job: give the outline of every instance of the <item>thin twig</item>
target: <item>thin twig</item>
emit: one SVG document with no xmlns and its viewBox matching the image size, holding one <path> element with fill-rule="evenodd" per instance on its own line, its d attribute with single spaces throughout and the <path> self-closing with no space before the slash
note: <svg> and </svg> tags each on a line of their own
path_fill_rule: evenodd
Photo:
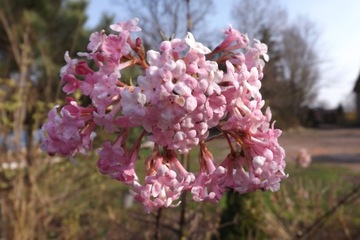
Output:
<svg viewBox="0 0 360 240">
<path fill-rule="evenodd" d="M 150 225 L 156 225 L 156 219 L 147 219 L 143 217 L 144 216 L 137 212 L 130 212 L 127 214 L 133 218 L 131 219 L 133 219 L 140 222 Z M 172 232 L 175 234 L 178 234 L 178 228 L 173 226 L 175 225 L 174 224 L 170 224 L 164 223 L 164 220 L 165 215 L 162 215 L 163 221 L 159 223 L 159 228 L 163 228 Z M 170 222 L 172 221 L 166 220 L 166 222 Z"/>
<path fill-rule="evenodd" d="M 214 135 L 209 137 L 204 140 L 204 142 L 209 142 L 216 139 L 223 139 L 224 138 L 224 134 L 222 131 L 220 134 Z"/>
<path fill-rule="evenodd" d="M 360 185 L 358 185 L 350 192 L 341 199 L 339 201 L 335 206 L 318 218 L 309 226 L 303 231 L 297 233 L 296 238 L 299 239 L 303 239 L 308 235 L 321 224 L 322 224 L 324 220 L 325 220 L 337 211 L 341 206 L 351 202 L 357 199 L 360 195 L 356 196 L 360 191 Z"/>
<path fill-rule="evenodd" d="M 159 240 L 160 238 L 160 224 L 161 216 L 162 208 L 159 208 L 157 212 L 156 218 L 156 222 L 155 229 L 154 238 L 155 240 Z"/>
<path fill-rule="evenodd" d="M 187 205 L 186 196 L 186 192 L 183 192 L 181 196 L 181 202 L 180 206 L 181 208 L 180 212 L 179 225 L 179 230 L 178 234 L 179 236 L 179 240 L 183 239 L 184 234 L 185 222 L 185 217 Z M 181 157 L 181 163 L 186 166 L 186 167 L 190 172 L 190 163 L 188 157 L 190 156 L 187 154 L 182 154 Z"/>
<path fill-rule="evenodd" d="M 184 235 L 185 221 L 185 216 L 187 204 L 186 199 L 186 194 L 184 191 L 181 196 L 181 203 L 180 205 L 181 209 L 179 223 L 179 240 L 181 240 L 182 239 Z"/>
</svg>

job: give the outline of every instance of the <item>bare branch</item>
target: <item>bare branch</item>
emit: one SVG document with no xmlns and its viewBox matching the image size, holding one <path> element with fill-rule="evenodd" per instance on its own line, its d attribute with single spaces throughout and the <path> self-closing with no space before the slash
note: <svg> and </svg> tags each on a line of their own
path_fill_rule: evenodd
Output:
<svg viewBox="0 0 360 240">
<path fill-rule="evenodd" d="M 0 9 L 0 21 L 4 28 L 6 32 L 9 39 L 10 44 L 11 42 L 11 47 L 14 58 L 18 66 L 22 65 L 21 64 L 21 58 L 20 49 L 18 48 L 19 44 L 18 40 L 17 42 L 16 33 L 15 35 L 14 30 L 11 26 L 11 23 L 9 22 L 7 17 L 4 12 L 3 9 Z"/>
<path fill-rule="evenodd" d="M 160 33 L 164 34 L 168 37 L 175 35 L 178 37 L 185 37 L 186 32 L 190 30 L 197 35 L 206 32 L 209 26 L 204 27 L 206 19 L 212 12 L 213 8 L 213 1 L 209 0 L 205 3 L 200 1 L 182 0 L 155 0 L 143 1 L 136 0 L 132 1 L 125 1 L 125 5 L 129 12 L 140 19 L 140 24 L 144 33 L 143 38 L 147 44 L 153 47 L 157 46 L 163 40 Z M 190 11 L 188 11 L 187 4 L 188 2 Z M 191 23 L 191 28 L 189 28 L 189 23 Z"/>
</svg>

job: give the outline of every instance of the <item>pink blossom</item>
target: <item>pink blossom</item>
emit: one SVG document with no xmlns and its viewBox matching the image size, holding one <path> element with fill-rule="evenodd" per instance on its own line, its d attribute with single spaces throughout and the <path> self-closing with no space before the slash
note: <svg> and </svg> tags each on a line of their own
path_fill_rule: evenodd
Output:
<svg viewBox="0 0 360 240">
<path fill-rule="evenodd" d="M 189 45 L 190 48 L 196 52 L 200 54 L 207 54 L 211 52 L 211 50 L 210 49 L 206 47 L 202 44 L 198 42 L 196 42 L 194 36 L 193 37 L 192 33 L 188 32 L 186 37 L 185 40 L 186 44 Z"/>
<path fill-rule="evenodd" d="M 265 64 L 269 59 L 267 46 L 256 39 L 252 44 L 246 36 L 230 26 L 225 32 L 224 40 L 213 50 L 195 40 L 193 34 L 189 33 L 182 39 L 176 38 L 160 43 L 158 51 L 152 50 L 145 51 L 140 38 L 133 39 L 132 33 L 141 30 L 138 26 L 139 19 L 136 18 L 109 26 L 115 33 L 107 35 L 104 30 L 90 34 L 87 52 L 78 54 L 79 59 L 72 59 L 67 51 L 64 56 L 66 64 L 60 72 L 64 92 L 68 95 L 65 105 L 54 107 L 48 114 L 48 120 L 42 127 L 42 149 L 52 155 L 57 153 L 64 156 L 72 157 L 78 152 L 85 154 L 92 150 L 96 134 L 101 132 L 102 140 L 96 150 L 99 157 L 97 167 L 101 173 L 127 185 L 135 199 L 144 206 L 146 213 L 164 207 L 177 207 L 180 203 L 180 196 L 186 192 L 190 192 L 194 201 L 205 201 L 216 203 L 229 188 L 242 194 L 260 189 L 274 191 L 279 189 L 281 181 L 288 176 L 285 172 L 285 152 L 277 141 L 282 132 L 274 127 L 270 109 L 263 110 L 265 103 L 260 92 Z M 224 159 L 215 159 L 207 146 L 207 142 L 222 137 L 227 143 L 228 147 L 221 150 L 228 154 Z M 198 159 L 187 160 L 199 163 L 198 171 L 190 172 L 179 159 L 183 155 L 199 148 Z M 145 164 L 138 164 L 141 142 L 146 139 L 154 144 L 153 152 L 146 158 Z M 131 68 L 139 69 L 138 76 L 124 79 L 123 70 Z M 136 167 L 145 165 L 146 175 L 143 179 L 139 179 Z M 142 130 L 140 135 L 135 136 L 131 130 L 136 127 Z M 79 96 L 69 97 L 76 93 L 88 100 L 80 104 Z M 218 131 L 219 135 L 209 135 L 212 130 Z"/>
<path fill-rule="evenodd" d="M 159 155 L 157 148 L 147 160 L 148 166 L 148 174 L 145 178 L 145 182 L 144 186 L 139 183 L 135 184 L 134 187 L 135 191 L 131 191 L 131 193 L 137 201 L 143 203 L 145 211 L 149 212 L 162 207 L 177 207 L 180 203 L 178 200 L 182 192 L 189 189 L 194 179 L 194 176 L 186 171 L 177 159 L 172 151 L 166 150 L 165 151 L 164 155 Z M 168 164 L 164 164 L 164 157 L 167 157 Z"/>
<path fill-rule="evenodd" d="M 139 19 L 138 18 L 134 18 L 130 20 L 125 22 L 118 22 L 120 23 L 110 25 L 110 28 L 114 31 L 119 32 L 134 31 L 141 31 L 141 28 L 137 26 Z"/>
<path fill-rule="evenodd" d="M 101 150 L 99 150 L 99 155 L 100 157 L 97 163 L 98 168 L 100 172 L 104 174 L 109 174 L 113 178 L 128 185 L 132 185 L 138 182 L 138 178 L 135 172 L 135 162 L 137 158 L 140 146 L 141 140 L 143 135 L 142 134 L 134 144 L 129 152 L 124 148 L 127 132 L 128 131 L 124 131 L 118 138 L 112 146 L 110 142 L 105 142 Z"/>
<path fill-rule="evenodd" d="M 92 69 L 91 70 L 87 64 L 88 63 L 84 61 L 80 61 L 76 64 L 75 69 L 75 73 L 79 75 L 83 75 L 84 76 L 88 74 L 92 74 L 94 71 Z"/>
<path fill-rule="evenodd" d="M 225 180 L 227 172 L 225 168 L 221 166 L 215 167 L 214 159 L 210 151 L 206 147 L 203 142 L 200 145 L 200 173 L 196 177 L 191 189 L 191 192 L 195 201 L 208 201 L 212 203 L 218 202 L 225 190 L 223 184 Z"/>
<path fill-rule="evenodd" d="M 113 100 L 118 100 L 121 90 L 121 88 L 117 86 L 118 77 L 114 74 L 109 76 L 108 75 L 104 75 L 98 74 L 96 77 L 95 74 L 94 74 L 93 83 L 90 82 L 89 89 L 89 91 L 91 87 L 92 89 L 89 95 L 92 100 L 92 104 L 97 108 L 97 112 L 100 114 L 104 114 L 106 110 L 109 106 L 115 102 L 117 102 Z"/>
<path fill-rule="evenodd" d="M 297 156 L 296 159 L 297 164 L 303 168 L 305 168 L 309 167 L 309 166 L 311 162 L 311 156 L 308 151 L 304 148 L 300 148 Z"/>
<path fill-rule="evenodd" d="M 79 89 L 81 83 L 80 82 L 73 74 L 65 74 L 63 78 L 64 85 L 62 89 L 65 93 L 69 94 L 73 93 L 78 89 Z"/>
<path fill-rule="evenodd" d="M 267 54 L 268 48 L 266 44 L 262 43 L 258 40 L 255 39 L 254 48 L 258 50 L 260 56 L 263 56 L 265 61 L 269 61 L 269 56 Z"/>
<path fill-rule="evenodd" d="M 118 36 L 116 35 L 110 35 L 105 38 L 102 43 L 102 50 L 105 56 L 112 58 L 114 61 L 118 61 L 123 55 L 126 55 L 130 53 L 131 49 L 128 43 L 127 42 L 127 37 L 129 37 L 125 34 L 121 34 L 121 32 Z"/>
<path fill-rule="evenodd" d="M 248 38 L 246 35 L 242 34 L 237 30 L 233 28 L 230 26 L 228 30 L 225 31 L 226 38 L 223 41 L 217 48 L 222 50 L 223 51 L 232 51 L 238 49 L 245 48 L 248 46 L 249 42 Z"/>
<path fill-rule="evenodd" d="M 64 55 L 64 58 L 67 64 L 61 68 L 60 73 L 60 75 L 61 79 L 64 75 L 69 74 L 74 74 L 76 73 L 75 68 L 78 62 L 78 59 L 71 59 L 67 50 Z"/>
<path fill-rule="evenodd" d="M 87 48 L 89 51 L 93 52 L 93 53 L 97 51 L 103 42 L 104 40 L 105 35 L 104 34 L 105 31 L 103 30 L 99 32 L 95 32 L 90 35 L 89 42 Z"/>
<path fill-rule="evenodd" d="M 166 207 L 174 207 L 179 206 L 180 202 L 175 203 L 181 195 L 182 189 L 181 183 L 177 179 L 177 175 L 175 171 L 171 170 L 165 165 L 161 163 L 158 167 L 155 175 L 147 176 L 145 179 L 145 185 L 141 186 L 136 186 L 135 184 L 135 189 L 132 193 L 136 200 L 140 202 L 144 205 L 145 211 L 149 212 L 159 208 Z"/>
<path fill-rule="evenodd" d="M 146 110 L 144 106 L 146 102 L 146 97 L 147 96 L 142 93 L 141 94 L 141 89 L 137 87 L 137 88 L 132 89 L 128 88 L 123 89 L 121 93 L 121 97 L 122 113 L 126 116 L 127 116 L 135 123 L 137 123 L 141 121 L 145 115 L 146 114 Z"/>
<path fill-rule="evenodd" d="M 107 174 L 115 172 L 117 167 L 121 165 L 121 160 L 126 161 L 124 150 L 120 145 L 113 145 L 108 141 L 103 143 L 103 147 L 102 148 L 99 152 L 99 157 L 100 157 L 97 164 L 98 167 L 100 172 L 104 174 Z"/>
<path fill-rule="evenodd" d="M 90 150 L 92 147 L 92 142 L 96 134 L 93 131 L 95 126 L 91 123 L 93 108 L 83 108 L 77 105 L 76 101 L 71 101 L 70 104 L 64 106 L 60 111 L 60 116 L 57 112 L 58 106 L 55 106 L 48 114 L 48 122 L 42 126 L 42 143 L 41 147 L 50 154 L 59 153 L 64 156 L 72 156 L 77 152 L 85 153 L 86 150 Z"/>
</svg>

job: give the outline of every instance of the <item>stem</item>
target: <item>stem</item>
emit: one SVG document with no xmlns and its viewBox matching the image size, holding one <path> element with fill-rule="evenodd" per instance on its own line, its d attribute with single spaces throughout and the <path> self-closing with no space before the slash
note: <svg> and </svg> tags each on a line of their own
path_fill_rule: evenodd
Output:
<svg viewBox="0 0 360 240">
<path fill-rule="evenodd" d="M 231 153 L 234 153 L 235 151 L 233 147 L 230 139 L 227 133 L 226 132 L 225 136 L 229 145 Z"/>
<path fill-rule="evenodd" d="M 162 208 L 159 208 L 157 212 L 156 218 L 156 222 L 155 229 L 154 238 L 155 240 L 159 240 L 160 238 L 160 222 L 161 218 Z"/>
<path fill-rule="evenodd" d="M 187 28 L 187 32 L 191 32 L 192 30 L 192 22 L 190 8 L 190 0 L 186 0 L 186 11 L 187 25 L 186 23 Z"/>
<path fill-rule="evenodd" d="M 200 152 L 199 159 L 201 167 L 200 168 L 201 171 L 205 170 L 206 172 L 210 174 L 214 172 L 216 168 L 214 164 L 214 160 L 213 156 L 206 146 L 203 140 L 200 143 Z M 205 167 L 205 169 L 202 168 Z"/>
<path fill-rule="evenodd" d="M 181 162 L 180 163 L 178 159 L 174 159 L 172 162 L 176 168 L 183 177 L 187 176 L 189 173 L 184 167 Z"/>
<path fill-rule="evenodd" d="M 222 51 L 220 49 L 218 45 L 213 51 L 206 55 L 206 60 L 211 60 L 212 57 L 216 54 Z"/>
<path fill-rule="evenodd" d="M 186 191 L 182 193 L 181 198 L 181 209 L 179 221 L 179 240 L 183 239 L 184 237 L 185 222 L 186 218 L 185 216 L 186 212 L 187 204 L 186 195 Z M 187 166 L 185 167 L 189 170 L 190 165 L 189 156 L 188 154 L 182 154 L 181 157 L 181 163 Z"/>
<path fill-rule="evenodd" d="M 183 239 L 184 235 L 185 221 L 185 216 L 187 204 L 186 197 L 186 192 L 183 192 L 181 196 L 181 209 L 179 223 L 179 240 Z"/>
<path fill-rule="evenodd" d="M 222 139 L 223 138 L 225 134 L 222 132 L 220 134 L 214 135 L 209 137 L 204 140 L 204 142 L 209 142 L 216 139 Z"/>
</svg>

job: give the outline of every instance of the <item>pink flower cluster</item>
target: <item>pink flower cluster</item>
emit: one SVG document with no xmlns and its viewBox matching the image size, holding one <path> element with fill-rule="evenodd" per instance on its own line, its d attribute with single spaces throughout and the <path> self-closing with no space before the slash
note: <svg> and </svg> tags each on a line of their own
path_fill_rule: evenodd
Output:
<svg viewBox="0 0 360 240">
<path fill-rule="evenodd" d="M 63 90 L 66 94 L 80 93 L 92 102 L 87 106 L 81 106 L 80 101 L 67 97 L 67 103 L 59 111 L 59 106 L 54 107 L 48 114 L 48 121 L 42 127 L 42 148 L 50 154 L 58 153 L 64 156 L 73 156 L 79 152 L 84 154 L 93 148 L 92 143 L 98 131 L 106 131 L 111 138 L 104 142 L 97 151 L 99 158 L 97 165 L 101 173 L 129 185 L 134 198 L 145 206 L 145 210 L 149 212 L 159 208 L 178 206 L 181 193 L 189 191 L 195 201 L 217 202 L 228 188 L 243 193 L 259 189 L 275 191 L 279 189 L 280 181 L 288 176 L 284 173 L 285 164 L 283 148 L 277 142 L 281 132 L 271 124 L 271 114 L 269 108 L 263 114 L 264 101 L 259 91 L 263 74 L 264 60 L 268 62 L 267 46 L 256 39 L 252 47 L 247 37 L 231 27 L 225 31 L 225 39 L 212 51 L 196 40 L 190 32 L 184 39 L 175 39 L 161 42 L 159 51 L 151 50 L 145 52 L 140 37 L 134 40 L 130 37 L 132 32 L 142 30 L 137 26 L 138 18 L 125 22 L 109 26 L 115 33 L 107 35 L 102 31 L 91 34 L 87 52 L 78 54 L 81 59 L 71 59 L 67 52 L 65 56 L 66 64 L 61 70 L 61 79 L 64 85 Z M 153 142 L 155 147 L 150 155 L 144 162 L 147 174 L 141 181 L 135 172 L 141 143 L 146 139 Z M 207 141 L 222 137 L 228 144 L 229 153 L 225 158 L 216 160 L 206 145 Z M 199 171 L 195 173 L 188 171 L 180 160 L 180 155 L 187 153 L 196 146 L 199 146 L 199 160 L 189 160 L 200 163 Z M 124 69 L 139 66 L 143 73 L 133 81 L 137 84 L 128 83 L 122 76 Z M 141 128 L 142 132 L 132 146 L 127 147 L 130 128 Z M 221 133 L 216 136 L 209 132 L 214 129 Z"/>
</svg>

